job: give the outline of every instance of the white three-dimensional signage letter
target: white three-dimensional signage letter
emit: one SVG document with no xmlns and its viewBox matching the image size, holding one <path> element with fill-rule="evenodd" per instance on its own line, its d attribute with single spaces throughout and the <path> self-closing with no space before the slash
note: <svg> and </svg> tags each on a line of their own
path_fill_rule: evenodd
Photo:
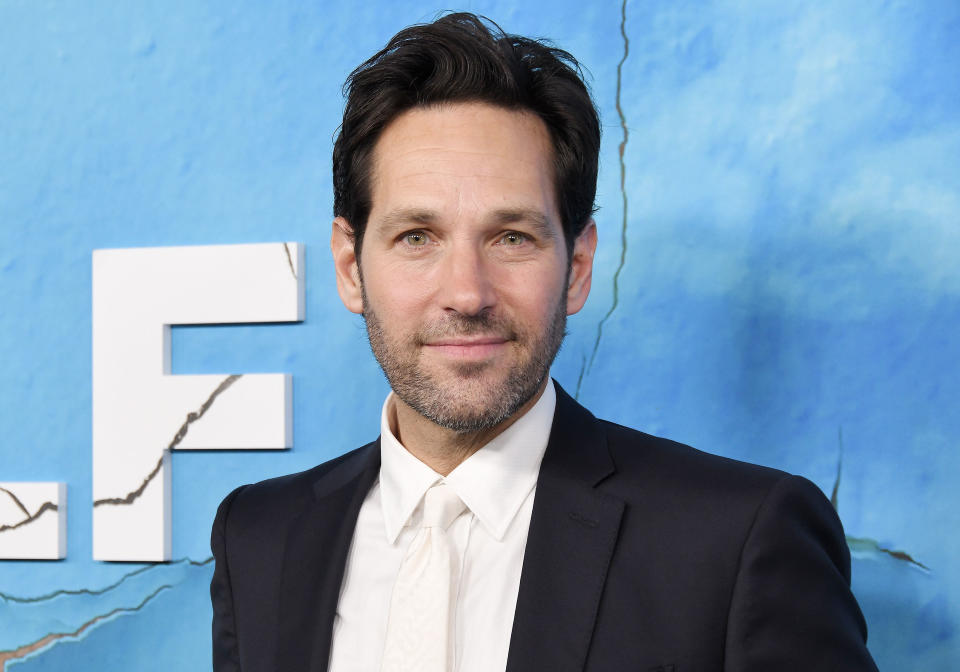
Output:
<svg viewBox="0 0 960 672">
<path fill-rule="evenodd" d="M 63 559 L 66 555 L 66 484 L 54 482 L 0 482 L 0 559 Z"/>
<path fill-rule="evenodd" d="M 170 325 L 301 321 L 304 315 L 303 247 L 296 243 L 94 250 L 93 256 L 93 558 L 120 561 L 165 561 L 171 558 L 171 451 L 189 449 L 285 449 L 292 445 L 291 377 L 284 374 L 170 375 Z"/>
</svg>

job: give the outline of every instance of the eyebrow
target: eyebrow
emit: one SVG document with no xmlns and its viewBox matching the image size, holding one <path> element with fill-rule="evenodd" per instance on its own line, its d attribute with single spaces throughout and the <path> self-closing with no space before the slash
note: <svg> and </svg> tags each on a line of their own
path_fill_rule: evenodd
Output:
<svg viewBox="0 0 960 672">
<path fill-rule="evenodd" d="M 508 208 L 495 210 L 487 219 L 498 225 L 506 225 L 523 222 L 530 222 L 543 238 L 557 238 L 559 227 L 552 226 L 550 217 L 537 208 Z M 399 229 L 412 225 L 427 226 L 433 224 L 441 218 L 435 211 L 421 208 L 399 208 L 384 215 L 379 221 L 379 226 L 386 230 Z"/>
<path fill-rule="evenodd" d="M 493 218 L 497 223 L 502 225 L 511 224 L 519 222 L 529 222 L 533 224 L 540 236 L 548 239 L 557 237 L 557 227 L 551 226 L 550 217 L 544 213 L 536 209 L 530 208 L 517 208 L 515 209 L 505 209 L 495 211 Z"/>
<path fill-rule="evenodd" d="M 429 210 L 417 208 L 401 208 L 387 213 L 379 221 L 379 225 L 383 228 L 388 230 L 407 227 L 411 224 L 422 225 L 427 225 L 431 224 L 437 220 L 437 216 L 435 212 Z"/>
</svg>

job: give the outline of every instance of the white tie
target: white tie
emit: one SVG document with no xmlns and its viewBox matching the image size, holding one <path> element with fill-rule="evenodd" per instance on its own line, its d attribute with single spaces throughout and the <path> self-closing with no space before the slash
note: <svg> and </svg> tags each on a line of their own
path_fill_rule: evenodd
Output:
<svg viewBox="0 0 960 672">
<path fill-rule="evenodd" d="M 411 543 L 401 564 L 392 595 L 381 672 L 449 672 L 451 667 L 455 580 L 458 573 L 457 562 L 445 529 L 465 510 L 465 505 L 448 485 L 440 483 L 428 489 L 424 497 L 423 526 Z"/>
</svg>

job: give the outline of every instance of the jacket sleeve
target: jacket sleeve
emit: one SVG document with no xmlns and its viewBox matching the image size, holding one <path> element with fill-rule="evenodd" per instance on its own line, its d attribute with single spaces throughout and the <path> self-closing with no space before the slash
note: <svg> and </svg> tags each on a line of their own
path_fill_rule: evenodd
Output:
<svg viewBox="0 0 960 672">
<path fill-rule="evenodd" d="M 815 485 L 803 478 L 791 476 L 778 481 L 770 490 L 757 512 L 742 551 L 729 614 L 724 669 L 728 672 L 806 672 L 811 671 L 876 672 L 877 668 L 866 646 L 866 624 L 850 588 L 850 558 L 841 523 L 829 502 Z"/>
<path fill-rule="evenodd" d="M 213 525 L 211 535 L 211 548 L 215 562 L 215 567 L 210 589 L 213 610 L 212 637 L 213 668 L 214 672 L 236 672 L 241 671 L 238 640 L 236 631 L 232 589 L 228 563 L 227 521 L 233 501 L 245 486 L 241 486 L 229 494 L 220 504 Z"/>
</svg>

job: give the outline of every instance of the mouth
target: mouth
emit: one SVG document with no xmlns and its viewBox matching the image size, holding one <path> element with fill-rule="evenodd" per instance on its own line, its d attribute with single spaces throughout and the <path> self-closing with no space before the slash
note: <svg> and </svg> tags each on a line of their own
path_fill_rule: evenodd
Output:
<svg viewBox="0 0 960 672">
<path fill-rule="evenodd" d="M 457 360 L 481 360 L 488 359 L 502 352 L 508 345 L 509 339 L 499 336 L 465 336 L 461 337 L 447 337 L 425 343 L 423 347 L 429 352 Z"/>
</svg>

